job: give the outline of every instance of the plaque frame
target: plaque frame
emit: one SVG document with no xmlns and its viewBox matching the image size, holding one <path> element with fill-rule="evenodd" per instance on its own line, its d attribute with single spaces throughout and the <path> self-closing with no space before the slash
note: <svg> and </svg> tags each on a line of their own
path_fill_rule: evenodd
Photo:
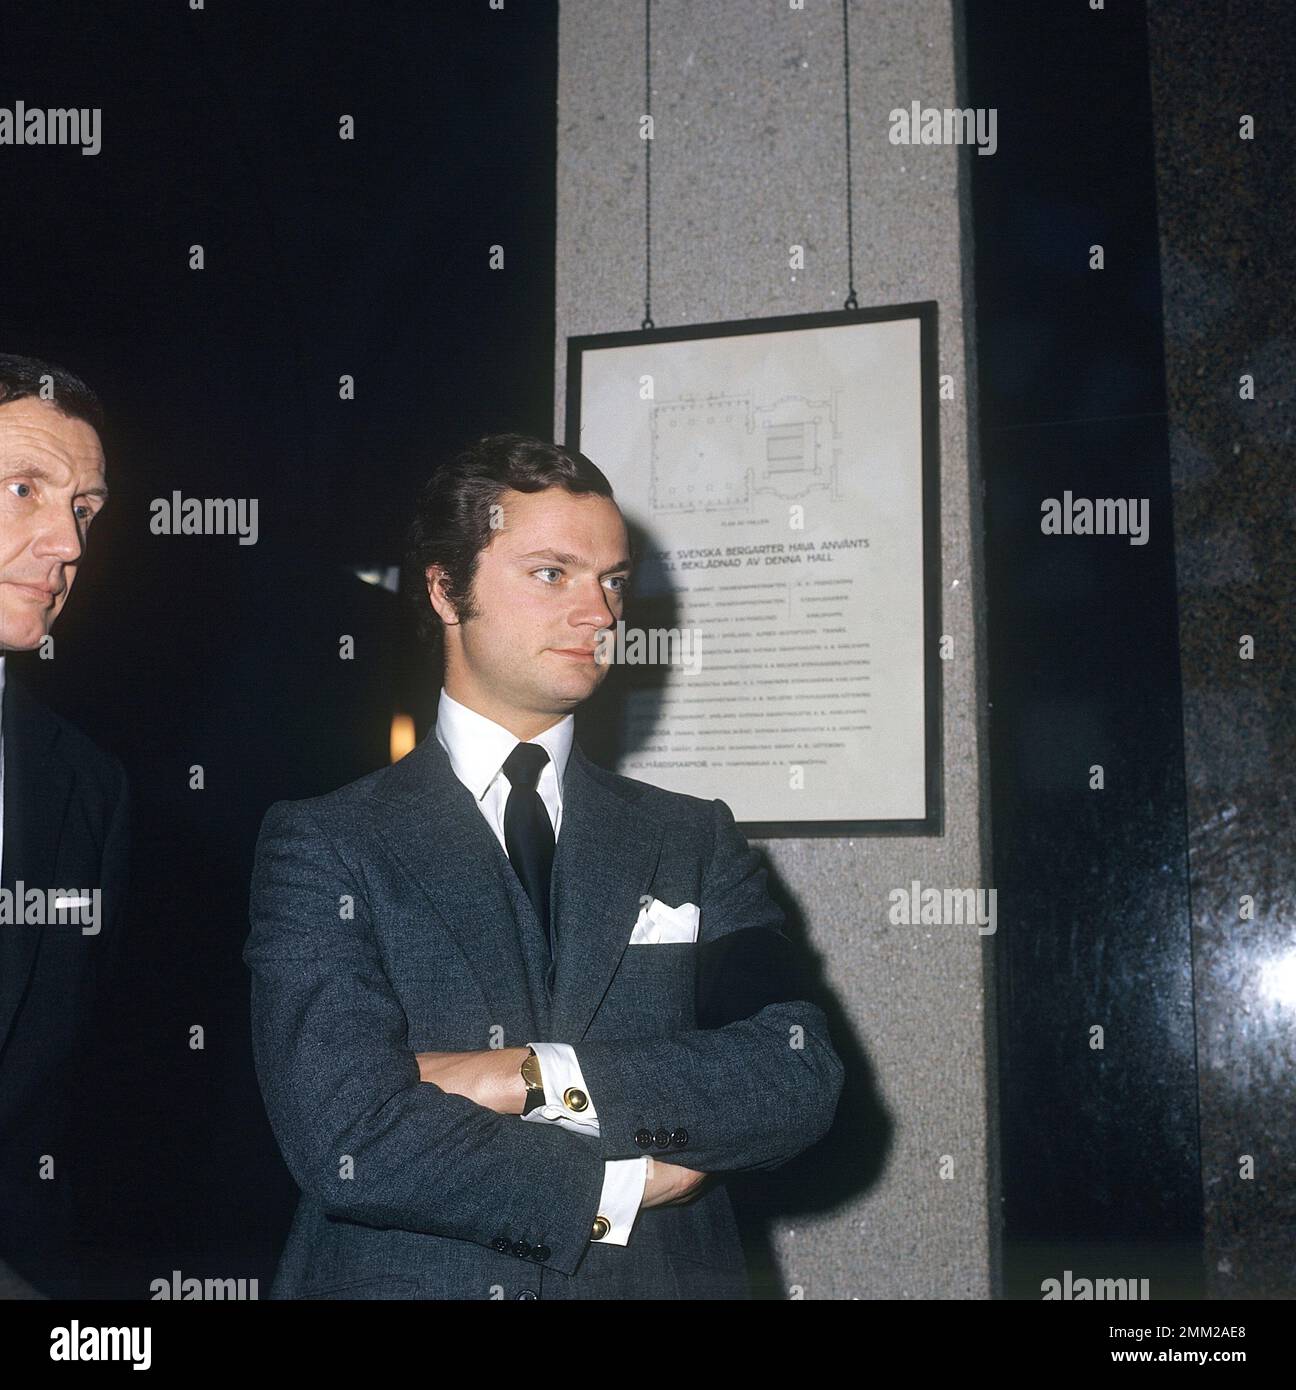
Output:
<svg viewBox="0 0 1296 1390">
<path fill-rule="evenodd" d="M 939 837 L 943 835 L 943 681 L 938 647 L 941 631 L 941 572 L 938 303 L 931 300 L 850 310 L 727 321 L 567 337 L 566 446 L 580 449 L 585 356 L 602 350 L 684 341 L 718 340 L 742 335 L 831 330 L 860 324 L 912 319 L 919 323 L 919 361 L 921 449 L 915 464 L 920 470 L 923 602 L 923 699 L 925 815 L 913 818 L 806 820 L 793 817 L 764 821 L 738 821 L 739 830 L 749 838 L 851 838 L 869 836 Z M 714 795 L 725 800 L 724 787 L 715 788 Z"/>
</svg>

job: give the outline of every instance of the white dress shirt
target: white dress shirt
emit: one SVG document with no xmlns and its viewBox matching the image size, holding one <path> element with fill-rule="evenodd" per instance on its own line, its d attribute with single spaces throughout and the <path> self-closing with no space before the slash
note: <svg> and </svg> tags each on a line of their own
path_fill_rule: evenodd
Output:
<svg viewBox="0 0 1296 1390">
<path fill-rule="evenodd" d="M 469 790 L 505 853 L 504 817 L 510 786 L 502 765 L 520 741 L 507 729 L 455 700 L 441 690 L 435 733 L 461 783 Z M 540 1064 L 546 1102 L 521 1119 L 550 1123 L 595 1136 L 601 1133 L 593 1097 L 589 1095 L 574 1048 L 567 1043 L 531 1042 Z M 600 1244 L 626 1245 L 643 1197 L 652 1158 L 647 1155 L 638 1158 L 607 1161 L 598 1212 L 611 1224 Z M 536 787 L 553 825 L 556 844 L 562 821 L 562 781 L 574 735 L 574 717 L 569 715 L 528 742 L 544 747 L 549 755 Z M 589 1102 L 582 1111 L 574 1111 L 563 1100 L 571 1087 L 581 1091 Z"/>
</svg>

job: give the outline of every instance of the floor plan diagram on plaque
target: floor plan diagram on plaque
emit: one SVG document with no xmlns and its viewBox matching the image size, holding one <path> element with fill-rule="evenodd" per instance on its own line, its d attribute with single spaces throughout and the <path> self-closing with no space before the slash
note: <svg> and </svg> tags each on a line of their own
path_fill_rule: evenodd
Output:
<svg viewBox="0 0 1296 1390">
<path fill-rule="evenodd" d="M 768 405 L 756 405 L 748 395 L 723 395 L 681 399 L 654 404 L 651 420 L 651 496 L 653 511 L 747 511 L 761 494 L 793 501 L 819 491 L 838 499 L 838 466 L 841 450 L 834 392 L 829 400 L 814 400 L 800 393 L 783 396 Z"/>
</svg>

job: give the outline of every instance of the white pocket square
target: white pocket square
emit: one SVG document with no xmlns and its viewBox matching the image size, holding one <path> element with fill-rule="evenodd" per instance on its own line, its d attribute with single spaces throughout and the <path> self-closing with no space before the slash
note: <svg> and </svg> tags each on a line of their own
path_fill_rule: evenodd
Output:
<svg viewBox="0 0 1296 1390">
<path fill-rule="evenodd" d="M 631 935 L 629 945 L 696 942 L 700 923 L 700 907 L 691 903 L 685 903 L 675 908 L 654 897 L 640 912 Z"/>
</svg>

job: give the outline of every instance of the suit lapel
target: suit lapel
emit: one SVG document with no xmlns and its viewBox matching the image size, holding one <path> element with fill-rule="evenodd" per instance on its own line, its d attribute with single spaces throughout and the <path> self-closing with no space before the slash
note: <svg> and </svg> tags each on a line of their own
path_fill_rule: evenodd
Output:
<svg viewBox="0 0 1296 1390">
<path fill-rule="evenodd" d="M 557 968 L 551 1020 L 551 1039 L 574 1044 L 582 1040 L 624 953 L 640 909 L 640 896 L 649 889 L 661 850 L 662 825 L 640 813 L 601 781 L 599 771 L 573 742 L 564 778 L 562 819 L 553 868 L 552 905 L 557 925 Z"/>
<path fill-rule="evenodd" d="M 0 885 L 12 891 L 20 880 L 27 888 L 54 888 L 59 840 L 74 782 L 74 772 L 55 754 L 59 725 L 13 678 L 12 672 L 6 673 L 3 716 L 0 720 L 4 749 L 3 862 L 0 866 Z M 0 925 L 0 1051 L 6 1042 L 33 969 L 43 929 L 37 926 Z"/>
<path fill-rule="evenodd" d="M 508 1035 L 545 1038 L 549 1002 L 543 992 L 544 962 L 533 960 L 534 952 L 524 952 L 524 938 L 511 901 L 506 875 L 513 871 L 469 790 L 459 781 L 433 730 L 426 735 L 416 749 L 392 768 L 392 783 L 377 827 L 382 842 L 432 904 L 469 963 L 488 1002 L 490 1022 L 501 1024 Z"/>
<path fill-rule="evenodd" d="M 557 925 L 558 953 L 552 1004 L 545 988 L 540 927 L 519 885 L 510 885 L 511 866 L 472 796 L 454 774 L 448 757 L 431 731 L 411 754 L 394 766 L 377 827 L 382 842 L 432 904 L 471 965 L 490 1008 L 490 1018 L 504 1025 L 508 1035 L 576 1043 L 584 1036 L 621 959 L 657 865 L 664 829 L 604 785 L 597 770 L 573 742 L 564 778 L 562 823 L 555 850 L 551 902 Z"/>
</svg>

